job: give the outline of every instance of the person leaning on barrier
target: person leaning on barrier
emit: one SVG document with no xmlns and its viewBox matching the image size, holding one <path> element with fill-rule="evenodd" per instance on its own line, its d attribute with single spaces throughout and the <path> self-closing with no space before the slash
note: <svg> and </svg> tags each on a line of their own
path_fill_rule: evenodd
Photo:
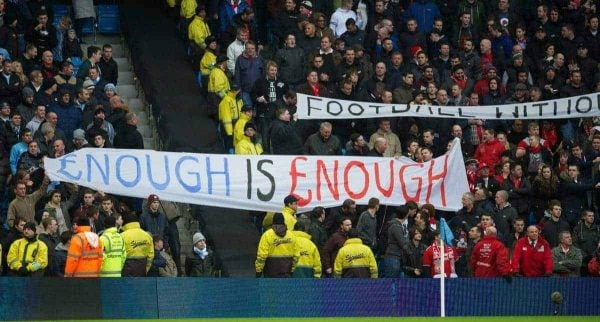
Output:
<svg viewBox="0 0 600 322">
<path fill-rule="evenodd" d="M 206 240 L 203 234 L 197 231 L 192 238 L 192 250 L 188 252 L 185 262 L 185 274 L 189 277 L 209 277 L 214 276 L 216 266 L 213 252 L 207 245 Z"/>
<path fill-rule="evenodd" d="M 358 231 L 353 228 L 348 233 L 348 238 L 336 256 L 334 266 L 334 277 L 357 278 L 378 278 L 378 272 L 377 263 L 371 248 L 363 244 L 360 238 L 358 238 Z"/>
<path fill-rule="evenodd" d="M 298 254 L 296 243 L 296 238 L 291 231 L 288 231 L 282 214 L 276 213 L 273 217 L 273 223 L 272 228 L 266 231 L 261 237 L 258 247 L 257 256 L 255 264 L 256 277 L 278 277 L 280 278 L 291 277 L 298 261 Z"/>
</svg>

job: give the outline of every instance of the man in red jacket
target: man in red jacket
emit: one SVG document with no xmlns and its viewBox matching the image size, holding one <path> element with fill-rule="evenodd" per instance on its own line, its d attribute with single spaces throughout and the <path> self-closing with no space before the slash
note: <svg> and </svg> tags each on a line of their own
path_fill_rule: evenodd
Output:
<svg viewBox="0 0 600 322">
<path fill-rule="evenodd" d="M 520 274 L 525 277 L 529 277 L 552 276 L 553 264 L 550 246 L 543 238 L 539 237 L 539 230 L 537 226 L 532 225 L 527 228 L 527 235 L 518 240 L 513 253 L 512 262 L 512 272 L 515 274 Z"/>
<path fill-rule="evenodd" d="M 485 229 L 485 237 L 474 246 L 470 260 L 470 266 L 474 277 L 506 277 L 510 275 L 511 271 L 509 260 L 508 251 L 502 242 L 497 239 L 497 231 L 495 227 L 490 226 Z"/>
<path fill-rule="evenodd" d="M 485 163 L 490 166 L 490 176 L 493 176 L 495 171 L 495 165 L 500 161 L 502 153 L 505 151 L 505 147 L 500 141 L 495 138 L 495 133 L 494 129 L 485 129 L 483 135 L 483 142 L 480 143 L 475 151 L 474 158 L 478 160 L 480 164 Z"/>
</svg>

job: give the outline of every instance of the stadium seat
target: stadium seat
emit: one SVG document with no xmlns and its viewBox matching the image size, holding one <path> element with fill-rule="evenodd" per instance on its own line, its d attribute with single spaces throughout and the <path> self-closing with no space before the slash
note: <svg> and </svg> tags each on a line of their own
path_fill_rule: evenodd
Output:
<svg viewBox="0 0 600 322">
<path fill-rule="evenodd" d="M 66 5 L 54 5 L 52 6 L 53 18 L 52 25 L 57 26 L 59 23 L 62 16 L 71 16 L 71 10 L 70 6 Z"/>
<path fill-rule="evenodd" d="M 94 23 L 95 23 L 93 18 L 92 18 L 87 19 L 86 17 L 86 19 L 82 21 L 82 25 L 81 30 L 82 35 L 79 35 L 79 37 L 82 37 L 86 35 L 94 34 Z"/>
<path fill-rule="evenodd" d="M 119 10 L 117 5 L 98 5 L 97 8 L 98 30 L 100 33 L 111 34 L 120 34 L 120 23 Z"/>
</svg>

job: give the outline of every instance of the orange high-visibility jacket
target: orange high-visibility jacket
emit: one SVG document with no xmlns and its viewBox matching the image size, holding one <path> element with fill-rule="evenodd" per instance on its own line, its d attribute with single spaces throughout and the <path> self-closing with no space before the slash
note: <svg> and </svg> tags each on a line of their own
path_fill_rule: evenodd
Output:
<svg viewBox="0 0 600 322">
<path fill-rule="evenodd" d="M 68 250 L 65 272 L 65 277 L 98 277 L 100 272 L 103 260 L 103 250 L 102 243 L 97 234 L 91 232 L 91 227 L 87 226 L 79 226 L 77 229 L 77 234 L 72 237 Z"/>
</svg>

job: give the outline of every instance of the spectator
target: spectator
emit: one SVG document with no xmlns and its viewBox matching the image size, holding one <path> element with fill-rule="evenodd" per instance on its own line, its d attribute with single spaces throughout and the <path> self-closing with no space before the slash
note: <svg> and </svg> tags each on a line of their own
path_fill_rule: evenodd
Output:
<svg viewBox="0 0 600 322">
<path fill-rule="evenodd" d="M 275 18 L 273 24 L 272 32 L 276 38 L 278 46 L 282 44 L 285 40 L 286 42 L 290 34 L 294 36 L 298 34 L 298 26 L 299 16 L 297 8 L 297 0 L 285 0 L 283 8 Z"/>
<path fill-rule="evenodd" d="M 290 123 L 290 113 L 287 107 L 279 107 L 275 113 L 276 119 L 271 125 L 269 132 L 270 133 L 268 142 L 271 153 L 278 155 L 294 155 L 303 154 L 304 150 L 299 135 Z"/>
<path fill-rule="evenodd" d="M 331 16 L 330 23 L 330 27 L 333 31 L 336 38 L 340 37 L 340 36 L 346 32 L 346 21 L 349 19 L 353 19 L 356 23 L 359 28 L 363 27 L 363 21 L 357 16 L 356 12 L 352 10 L 353 2 L 350 0 L 342 0 L 342 4 Z"/>
<path fill-rule="evenodd" d="M 320 126 L 319 131 L 309 136 L 305 143 L 304 147 L 306 155 L 340 155 L 342 154 L 340 141 L 337 136 L 331 134 L 332 132 L 332 127 L 331 123 L 327 122 L 323 122 Z"/>
<path fill-rule="evenodd" d="M 541 232 L 543 236 L 552 248 L 557 247 L 559 243 L 560 239 L 559 237 L 561 232 L 566 231 L 570 231 L 570 227 L 568 223 L 562 217 L 561 219 L 562 210 L 560 202 L 557 200 L 550 200 L 548 204 L 548 210 L 549 216 L 544 218 L 539 224 L 542 228 Z"/>
<path fill-rule="evenodd" d="M 153 236 L 158 236 L 163 243 L 165 249 L 169 249 L 168 230 L 168 221 L 166 215 L 160 211 L 161 206 L 161 202 L 159 198 L 156 194 L 150 194 L 147 199 L 148 202 L 147 207 L 142 214 L 140 218 L 140 227 Z"/>
<path fill-rule="evenodd" d="M 89 46 L 87 50 L 87 59 L 83 61 L 79 68 L 77 72 L 77 79 L 82 83 L 88 75 L 90 68 L 95 67 L 99 63 L 101 56 L 101 49 L 96 46 Z"/>
<path fill-rule="evenodd" d="M 323 266 L 323 271 L 330 276 L 333 274 L 334 263 L 337 257 L 339 251 L 344 245 L 348 238 L 348 233 L 352 228 L 352 222 L 349 218 L 345 217 L 340 222 L 338 230 L 331 235 L 327 241 L 325 245 L 321 254 Z"/>
<path fill-rule="evenodd" d="M 55 248 L 54 256 L 53 260 L 51 264 L 51 273 L 53 277 L 64 277 L 67 258 L 68 254 L 68 250 L 73 233 L 69 230 L 64 232 L 60 235 L 60 242 Z"/>
<path fill-rule="evenodd" d="M 81 48 L 81 41 L 78 39 L 76 31 L 73 29 L 68 29 L 65 33 L 66 39 L 64 39 L 62 50 L 60 56 L 62 57 L 66 57 L 65 61 L 67 61 L 66 59 L 82 61 L 81 60 L 83 57 L 83 52 Z"/>
<path fill-rule="evenodd" d="M 335 258 L 334 271 L 335 277 L 354 278 L 378 278 L 378 270 L 374 255 L 370 247 L 363 245 L 361 239 L 359 238 L 357 229 L 353 228 L 348 231 L 348 238 L 340 249 Z"/>
<path fill-rule="evenodd" d="M 392 278 L 396 278 L 400 277 L 400 273 L 404 271 L 403 267 L 409 266 L 416 269 L 420 266 L 420 262 L 416 266 L 412 266 L 402 260 L 409 260 L 409 259 L 404 252 L 405 249 L 415 256 L 419 251 L 420 239 L 411 245 L 412 240 L 408 227 L 408 219 L 409 207 L 402 205 L 395 209 L 394 213 L 394 217 L 390 220 L 387 232 L 387 242 L 384 260 L 384 277 Z M 416 275 L 416 273 L 413 268 L 411 276 Z M 416 263 L 415 262 L 409 263 L 413 265 Z"/>
<path fill-rule="evenodd" d="M 8 207 L 8 218 L 7 222 L 9 226 L 12 225 L 14 220 L 18 216 L 28 222 L 32 222 L 34 219 L 35 209 L 35 205 L 42 196 L 44 195 L 49 183 L 49 178 L 45 175 L 39 189 L 29 194 L 27 192 L 27 187 L 25 182 L 17 182 L 14 187 L 15 199 L 11 201 Z"/>
<path fill-rule="evenodd" d="M 589 263 L 595 255 L 597 246 L 600 241 L 600 227 L 594 224 L 595 217 L 593 211 L 587 209 L 582 212 L 581 219 L 577 225 L 573 230 L 573 239 L 574 245 L 581 250 L 583 259 L 582 258 L 581 276 L 588 276 L 588 272 L 587 267 Z"/>
<path fill-rule="evenodd" d="M 284 206 L 281 212 L 284 218 L 285 224 L 287 227 L 288 231 L 292 231 L 297 221 L 296 217 L 296 213 L 298 209 L 298 203 L 299 199 L 294 195 L 289 195 L 284 198 Z M 275 213 L 269 212 L 263 220 L 263 231 L 266 231 L 271 228 L 273 221 Z"/>
<path fill-rule="evenodd" d="M 123 128 L 117 131 L 114 140 L 114 147 L 121 149 L 144 149 L 144 142 L 141 133 L 137 130 L 138 118 L 135 112 L 128 112 L 125 116 L 125 124 Z"/>
<path fill-rule="evenodd" d="M 569 164 L 568 169 L 567 177 L 562 180 L 560 185 L 561 197 L 560 201 L 563 206 L 565 214 L 565 218 L 572 228 L 575 226 L 583 209 L 587 206 L 587 191 L 589 191 L 595 187 L 600 187 L 600 184 L 596 184 L 590 182 L 590 178 L 581 177 L 579 165 Z"/>
<path fill-rule="evenodd" d="M 402 154 L 401 144 L 397 135 L 391 131 L 391 123 L 389 119 L 383 118 L 379 120 L 377 132 L 371 135 L 369 142 L 369 147 L 372 151 L 375 146 L 375 142 L 378 138 L 382 138 L 386 139 L 387 143 L 387 148 L 382 153 L 384 157 L 392 157 L 399 158 Z"/>
<path fill-rule="evenodd" d="M 529 277 L 552 276 L 553 264 L 551 250 L 549 245 L 544 239 L 539 236 L 539 229 L 534 225 L 532 225 L 527 228 L 527 236 L 518 240 L 513 253 L 511 264 L 513 274 L 519 274 L 525 277 Z"/>
<path fill-rule="evenodd" d="M 37 48 L 39 52 L 43 52 L 47 50 L 53 51 L 51 50 L 56 46 L 57 42 L 56 34 L 57 34 L 56 30 L 54 26 L 48 23 L 48 12 L 44 9 L 40 9 L 36 14 L 36 22 L 29 26 L 25 33 L 25 40 L 29 42 L 34 44 Z"/>
<path fill-rule="evenodd" d="M 563 231 L 559 233 L 560 244 L 552 249 L 552 257 L 554 265 L 554 271 L 555 275 L 565 277 L 579 277 L 582 263 L 582 254 L 580 249 L 574 246 L 570 231 Z"/>
<path fill-rule="evenodd" d="M 2 60 L 2 77 L 0 77 L 0 100 L 8 102 L 11 106 L 15 106 L 15 107 L 19 104 L 21 96 L 22 96 L 21 91 L 24 85 L 18 77 L 12 73 L 12 62 L 9 60 Z"/>
<path fill-rule="evenodd" d="M 114 84 L 115 86 L 118 85 L 118 66 L 116 62 L 113 58 L 113 47 L 109 44 L 105 44 L 102 48 L 102 54 L 101 59 L 96 63 L 102 72 L 102 78 L 108 83 Z"/>
<path fill-rule="evenodd" d="M 457 276 L 455 269 L 455 264 L 457 257 L 454 249 L 441 241 L 440 232 L 436 230 L 432 232 L 434 239 L 433 244 L 426 249 L 422 256 L 423 274 L 428 277 L 440 278 L 443 271 L 446 278 L 456 278 Z M 440 248 L 443 243 L 444 250 L 444 256 L 442 260 L 441 255 Z"/>
<path fill-rule="evenodd" d="M 280 76 L 283 83 L 289 85 L 292 89 L 299 85 L 303 80 L 302 75 L 305 75 L 305 54 L 303 50 L 297 46 L 296 37 L 295 35 L 290 33 L 285 38 L 285 42 L 284 47 L 278 50 L 276 55 L 276 59 L 278 63 Z"/>
<path fill-rule="evenodd" d="M 367 209 L 359 216 L 356 229 L 357 228 L 359 236 L 358 237 L 362 240 L 363 244 L 371 248 L 375 252 L 377 249 L 378 244 L 377 235 L 377 220 L 376 216 L 379 209 L 379 199 L 375 198 L 370 198 L 368 204 Z"/>
<path fill-rule="evenodd" d="M 154 253 L 155 255 L 150 269 L 147 276 L 152 277 L 177 277 L 177 267 L 173 259 L 165 250 L 163 246 L 163 241 L 160 236 L 154 234 L 153 238 L 154 246 Z"/>
<path fill-rule="evenodd" d="M 189 277 L 211 277 L 216 271 L 215 261 L 213 251 L 207 247 L 206 240 L 203 234 L 197 231 L 192 238 L 192 251 L 186 255 L 185 268 L 185 274 Z"/>
<path fill-rule="evenodd" d="M 249 34 L 247 30 L 240 28 L 237 31 L 235 40 L 230 43 L 227 48 L 227 56 L 226 56 L 228 60 L 227 64 L 227 68 L 231 75 L 235 75 L 237 58 L 245 51 L 245 44 L 248 40 Z M 219 61 L 216 62 L 219 64 Z"/>
</svg>

